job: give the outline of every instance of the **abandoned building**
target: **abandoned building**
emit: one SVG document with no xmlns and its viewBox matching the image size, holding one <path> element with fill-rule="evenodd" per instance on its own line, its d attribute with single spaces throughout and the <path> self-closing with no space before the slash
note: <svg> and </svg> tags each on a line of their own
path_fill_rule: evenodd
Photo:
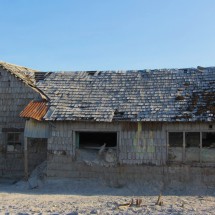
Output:
<svg viewBox="0 0 215 215">
<path fill-rule="evenodd" d="M 20 113 L 32 99 L 40 99 L 45 98 L 42 93 L 35 85 L 37 81 L 41 78 L 42 73 L 36 71 L 31 69 L 15 65 L 9 64 L 4 62 L 0 62 L 0 176 L 16 177 L 22 175 L 24 171 L 24 134 L 25 120 L 18 116 Z M 42 144 L 38 141 L 34 140 L 36 142 L 31 148 L 29 144 L 29 156 L 31 156 L 31 162 L 29 162 L 29 169 L 32 170 L 44 159 L 46 159 L 46 146 Z M 40 152 L 34 151 L 39 147 L 41 148 Z"/>
<path fill-rule="evenodd" d="M 184 177 L 193 178 L 197 175 L 207 175 L 208 183 L 214 183 L 215 169 L 215 67 L 205 68 L 199 67 L 186 69 L 122 71 L 57 72 L 41 73 L 40 80 L 34 80 L 33 86 L 17 79 L 12 72 L 1 72 L 3 76 L 12 78 L 22 87 L 24 92 L 32 92 L 22 105 L 15 116 L 22 123 L 18 125 L 14 124 L 2 125 L 1 135 L 5 132 L 5 128 L 24 129 L 24 138 L 20 148 L 25 151 L 25 173 L 30 172 L 33 160 L 41 161 L 47 158 L 47 177 L 98 177 L 105 174 L 109 175 L 126 173 L 130 175 L 138 174 L 147 175 L 153 167 L 157 173 L 161 175 L 168 172 L 178 176 L 177 172 L 184 172 Z M 1 142 L 5 149 L 4 156 L 13 152 L 10 146 L 9 135 Z M 16 89 L 10 94 L 16 97 Z M 5 86 L 9 89 L 11 85 L 6 82 Z M 18 98 L 13 104 L 19 103 Z M 22 118 L 26 118 L 25 127 L 24 122 Z M 20 119 L 17 115 L 21 111 Z M 203 176 L 200 180 L 206 180 Z M 1 92 L 1 103 L 3 101 Z M 35 153 L 31 152 L 32 148 Z"/>
</svg>

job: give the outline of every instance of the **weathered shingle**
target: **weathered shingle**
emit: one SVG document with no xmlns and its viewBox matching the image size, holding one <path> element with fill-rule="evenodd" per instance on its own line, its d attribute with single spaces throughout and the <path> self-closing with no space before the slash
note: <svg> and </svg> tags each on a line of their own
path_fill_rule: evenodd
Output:
<svg viewBox="0 0 215 215">
<path fill-rule="evenodd" d="M 135 121 L 214 121 L 215 117 L 215 68 L 208 68 L 203 71 L 195 69 L 152 70 L 126 71 L 117 71 L 96 72 L 92 73 L 86 72 L 63 72 L 53 73 L 44 80 L 39 82 L 36 86 L 40 89 L 50 98 L 49 110 L 44 118 L 46 120 L 84 120 L 103 121 L 110 122 L 114 120 Z"/>
<path fill-rule="evenodd" d="M 35 82 L 35 74 L 37 71 L 32 69 L 21 66 L 16 65 L 4 62 L 0 62 L 0 67 L 1 67 L 6 70 L 13 74 L 14 75 L 18 78 L 20 78 L 20 79 L 28 84 L 33 85 Z"/>
<path fill-rule="evenodd" d="M 11 73 L 14 76 L 23 82 L 30 87 L 35 91 L 40 94 L 42 98 L 48 100 L 48 97 L 43 94 L 36 86 L 36 82 L 40 80 L 42 80 L 50 74 L 52 73 L 48 72 L 40 72 L 36 70 L 31 69 L 26 67 L 16 65 L 5 62 L 0 62 L 0 68 L 1 68 L 7 72 Z M 0 75 L 1 77 L 1 72 Z"/>
</svg>

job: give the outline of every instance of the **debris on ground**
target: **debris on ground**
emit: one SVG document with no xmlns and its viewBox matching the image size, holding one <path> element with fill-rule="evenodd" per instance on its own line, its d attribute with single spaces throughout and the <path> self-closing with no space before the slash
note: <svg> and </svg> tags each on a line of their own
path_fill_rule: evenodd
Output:
<svg viewBox="0 0 215 215">
<path fill-rule="evenodd" d="M 16 184 L 17 187 L 24 189 L 33 189 L 37 188 L 42 187 L 43 184 L 47 176 L 46 174 L 47 170 L 47 161 L 44 161 L 33 170 L 27 181 L 25 180 L 18 181 Z"/>
<path fill-rule="evenodd" d="M 156 204 L 156 205 L 163 206 L 162 194 L 161 196 L 161 193 L 158 197 Z"/>
<path fill-rule="evenodd" d="M 134 181 L 128 186 L 117 188 L 106 186 L 97 179 L 55 179 L 50 180 L 46 179 L 42 186 L 38 186 L 37 189 L 29 189 L 29 182 L 28 185 L 28 189 L 23 190 L 22 187 L 9 183 L 0 183 L 0 214 L 24 214 L 28 215 L 33 214 L 47 214 L 66 215 L 70 214 L 77 215 L 86 214 L 119 215 L 146 214 L 150 215 L 157 214 L 169 215 L 180 214 L 189 215 L 193 214 L 197 215 L 206 214 L 210 215 L 214 214 L 215 208 L 215 188 L 199 189 L 197 193 L 189 190 L 189 195 L 186 189 L 182 190 L 175 187 L 171 195 L 169 188 L 167 195 L 167 190 L 163 189 L 161 195 L 161 191 L 153 190 L 153 184 L 145 186 L 138 186 Z M 38 180 L 39 173 L 44 168 L 38 167 L 33 174 Z M 32 186 L 35 187 L 36 183 Z"/>
</svg>

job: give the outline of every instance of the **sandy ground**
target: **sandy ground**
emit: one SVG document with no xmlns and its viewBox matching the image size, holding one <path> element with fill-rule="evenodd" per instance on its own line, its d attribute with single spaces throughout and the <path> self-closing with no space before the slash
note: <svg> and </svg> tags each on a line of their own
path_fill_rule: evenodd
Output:
<svg viewBox="0 0 215 215">
<path fill-rule="evenodd" d="M 83 214 L 100 214 L 104 215 L 113 214 L 178 214 L 215 214 L 215 188 L 205 188 L 199 189 L 197 186 L 196 189 L 187 190 L 179 188 L 175 189 L 171 188 L 163 191 L 161 199 L 163 203 L 161 206 L 156 205 L 159 193 L 159 191 L 155 186 L 137 187 L 134 183 L 127 186 L 116 188 L 111 187 L 98 180 L 75 179 L 77 180 L 51 180 L 43 182 L 38 188 L 30 189 L 27 182 L 21 182 L 15 183 L 7 180 L 0 182 L 0 214 L 17 214 L 21 215 L 34 214 L 68 214 L 72 215 Z M 136 199 L 141 199 L 141 202 L 140 206 L 136 206 Z M 132 199 L 134 199 L 133 204 L 124 206 L 122 204 L 130 203 Z"/>
</svg>

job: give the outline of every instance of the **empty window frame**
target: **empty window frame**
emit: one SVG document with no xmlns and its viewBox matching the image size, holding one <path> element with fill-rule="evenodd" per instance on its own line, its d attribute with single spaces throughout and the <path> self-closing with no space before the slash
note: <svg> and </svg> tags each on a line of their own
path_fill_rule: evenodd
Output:
<svg viewBox="0 0 215 215">
<path fill-rule="evenodd" d="M 168 156 L 168 160 L 170 161 L 174 161 L 179 162 L 177 161 L 190 162 L 201 162 L 214 163 L 215 161 L 215 132 L 169 132 L 168 135 L 169 141 Z"/>
<path fill-rule="evenodd" d="M 202 162 L 207 162 L 211 163 L 215 162 L 215 132 L 203 132 L 202 135 L 202 143 L 201 158 Z"/>
<path fill-rule="evenodd" d="M 117 145 L 117 132 L 76 132 L 76 145 L 78 148 L 91 149 L 98 149 L 100 148 L 104 145 L 104 143 L 106 148 L 115 148 Z"/>
<path fill-rule="evenodd" d="M 169 144 L 168 157 L 170 161 L 177 161 L 182 162 L 183 160 L 183 132 L 169 132 Z"/>
<path fill-rule="evenodd" d="M 184 155 L 185 162 L 200 162 L 200 132 L 185 132 L 185 157 Z"/>
<path fill-rule="evenodd" d="M 22 149 L 23 148 L 21 138 L 22 140 L 22 133 L 18 132 L 9 132 L 7 133 L 6 134 L 6 139 L 7 147 L 7 151 L 12 151 L 10 152 L 17 151 L 21 151 Z"/>
</svg>

